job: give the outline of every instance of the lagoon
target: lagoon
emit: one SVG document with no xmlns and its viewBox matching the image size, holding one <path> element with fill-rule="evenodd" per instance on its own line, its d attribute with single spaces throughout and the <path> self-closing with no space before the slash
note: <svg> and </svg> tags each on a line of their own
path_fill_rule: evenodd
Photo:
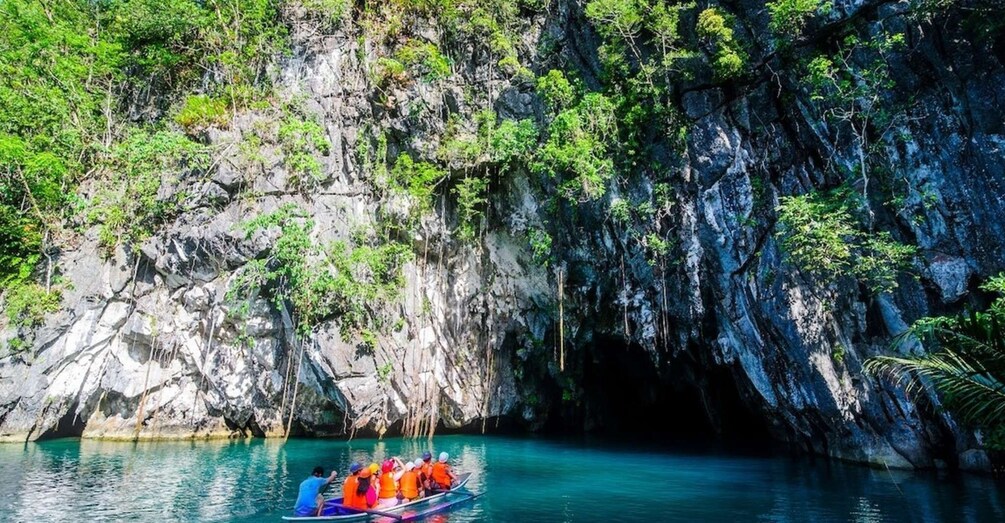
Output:
<svg viewBox="0 0 1005 523">
<path fill-rule="evenodd" d="M 738 453 L 716 448 L 664 447 L 605 441 L 486 436 L 438 436 L 432 440 L 386 439 L 382 440 L 260 440 L 128 443 L 70 439 L 0 446 L 0 521 L 161 521 L 278 522 L 293 504 L 299 483 L 315 465 L 338 468 L 341 478 L 352 461 L 372 461 L 389 455 L 416 456 L 425 450 L 448 451 L 457 469 L 475 473 L 468 488 L 485 495 L 434 519 L 439 522 L 508 521 L 531 522 L 644 521 L 777 521 L 781 522 L 812 521 L 1005 521 L 1005 490 L 1000 481 L 984 476 L 927 471 L 918 472 L 879 470 L 811 458 Z"/>
</svg>

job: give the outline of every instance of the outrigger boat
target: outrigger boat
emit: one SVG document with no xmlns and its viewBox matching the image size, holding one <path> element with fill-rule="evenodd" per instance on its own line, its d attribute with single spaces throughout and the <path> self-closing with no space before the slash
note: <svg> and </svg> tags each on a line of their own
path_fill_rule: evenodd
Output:
<svg viewBox="0 0 1005 523">
<path fill-rule="evenodd" d="M 342 505 L 342 498 L 327 500 L 321 516 L 283 516 L 282 519 L 286 521 L 311 522 L 332 521 L 344 522 L 381 521 L 412 521 L 434 513 L 440 512 L 461 503 L 474 499 L 477 495 L 466 490 L 465 486 L 470 478 L 471 472 L 458 475 L 456 483 L 450 490 L 438 492 L 429 496 L 410 502 L 391 507 L 378 510 L 358 510 Z"/>
</svg>

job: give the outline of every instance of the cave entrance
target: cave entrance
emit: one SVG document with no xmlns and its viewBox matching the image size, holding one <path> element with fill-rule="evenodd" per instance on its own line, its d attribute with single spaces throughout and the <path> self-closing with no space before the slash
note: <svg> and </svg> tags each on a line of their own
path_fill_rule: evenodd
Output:
<svg viewBox="0 0 1005 523">
<path fill-rule="evenodd" d="M 664 442 L 698 443 L 717 442 L 746 447 L 765 448 L 771 440 L 763 417 L 755 414 L 741 397 L 730 369 L 710 362 L 701 363 L 683 356 L 657 366 L 643 346 L 614 337 L 598 337 L 587 347 L 583 363 L 581 385 L 584 392 L 572 416 L 583 430 L 597 435 L 638 438 Z"/>
</svg>

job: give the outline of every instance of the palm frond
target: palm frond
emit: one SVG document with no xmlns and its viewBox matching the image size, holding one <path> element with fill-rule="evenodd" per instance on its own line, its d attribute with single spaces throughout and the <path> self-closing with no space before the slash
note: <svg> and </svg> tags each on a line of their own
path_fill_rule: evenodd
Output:
<svg viewBox="0 0 1005 523">
<path fill-rule="evenodd" d="M 1005 301 L 999 299 L 987 311 L 972 311 L 954 316 L 921 318 L 905 334 L 895 337 L 895 345 L 902 346 L 907 339 L 920 341 L 933 352 L 926 354 L 907 356 L 879 356 L 868 359 L 863 367 L 871 374 L 890 376 L 910 394 L 922 388 L 933 388 L 941 394 L 946 407 L 967 423 L 990 428 L 1005 427 L 1005 327 Z"/>
</svg>

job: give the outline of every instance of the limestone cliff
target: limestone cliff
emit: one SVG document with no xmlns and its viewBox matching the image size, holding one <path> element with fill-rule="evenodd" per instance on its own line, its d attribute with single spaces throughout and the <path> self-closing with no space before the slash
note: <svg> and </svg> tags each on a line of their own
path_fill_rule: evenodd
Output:
<svg viewBox="0 0 1005 523">
<path fill-rule="evenodd" d="M 776 212 L 780 197 L 832 184 L 826 173 L 834 164 L 855 167 L 856 158 L 800 85 L 802 69 L 787 61 L 767 28 L 769 18 L 761 2 L 726 2 L 752 67 L 742 79 L 682 75 L 672 93 L 688 126 L 681 158 L 657 169 L 642 165 L 612 184 L 601 201 L 558 206 L 536 173 L 516 168 L 494 177 L 475 239 L 458 239 L 459 212 L 452 189 L 473 167 L 443 161 L 449 174 L 407 241 L 414 255 L 403 270 L 405 284 L 396 299 L 371 305 L 388 320 L 368 341 L 328 320 L 307 336 L 298 335 L 290 318 L 263 296 L 249 298 L 247 311 L 236 315 L 226 294 L 249 261 L 262 258 L 278 238 L 275 228 L 248 236 L 240 224 L 292 201 L 309 213 L 316 243 L 343 238 L 405 210 L 378 188 L 365 151 L 385 147 L 384 157 L 435 158 L 449 135 L 475 135 L 474 114 L 489 107 L 500 120 L 546 120 L 547 109 L 532 82 L 498 68 L 473 41 L 449 51 L 454 63 L 445 79 L 382 83 L 372 74 L 381 46 L 346 28 L 319 35 L 291 11 L 295 52 L 277 62 L 277 99 L 294 101 L 323 127 L 328 153 L 314 152 L 324 175 L 306 191 L 293 174 L 276 134 L 277 108 L 249 109 L 201 135 L 216 153 L 211 168 L 164 179 L 159 199 L 184 198 L 183 212 L 141 244 L 102 255 L 94 228 L 57 258 L 66 285 L 62 309 L 33 334 L 34 355 L 0 359 L 0 438 L 16 441 L 71 434 L 88 437 L 149 438 L 285 433 L 287 422 L 297 434 L 424 433 L 432 427 L 492 429 L 500 416 L 532 429 L 552 423 L 596 429 L 617 420 L 615 398 L 664 418 L 661 431 L 688 430 L 698 418 L 716 433 L 741 432 L 752 418 L 771 438 L 836 458 L 906 467 L 948 464 L 980 468 L 985 460 L 972 434 L 933 407 L 937 398 L 908 398 L 893 384 L 862 374 L 865 357 L 892 350 L 891 340 L 919 316 L 952 310 L 967 302 L 980 279 L 1005 269 L 1005 161 L 1005 41 L 1001 32 L 977 36 L 956 12 L 931 19 L 915 16 L 916 2 L 841 1 L 799 46 L 819 45 L 845 23 L 866 33 L 894 29 L 906 35 L 909 47 L 888 62 L 900 92 L 888 96 L 902 110 L 873 149 L 890 164 L 889 183 L 904 185 L 896 207 L 872 204 L 873 225 L 919 247 L 918 255 L 892 292 L 874 293 L 851 277 L 827 284 L 795 267 L 778 246 Z M 537 75 L 561 65 L 590 89 L 601 89 L 600 40 L 578 3 L 563 0 L 541 9 L 522 10 L 517 45 L 522 61 Z M 622 221 L 610 218 L 611 201 L 655 201 L 655 207 Z M 629 230 L 639 220 L 670 244 L 657 260 L 650 245 Z M 536 230 L 551 230 L 553 259 L 542 263 L 527 239 Z M 428 42 L 441 43 L 442 34 L 418 20 L 414 31 Z M 672 141 L 673 129 L 653 129 L 655 149 Z M 627 394 L 603 374 L 620 376 Z"/>
</svg>

